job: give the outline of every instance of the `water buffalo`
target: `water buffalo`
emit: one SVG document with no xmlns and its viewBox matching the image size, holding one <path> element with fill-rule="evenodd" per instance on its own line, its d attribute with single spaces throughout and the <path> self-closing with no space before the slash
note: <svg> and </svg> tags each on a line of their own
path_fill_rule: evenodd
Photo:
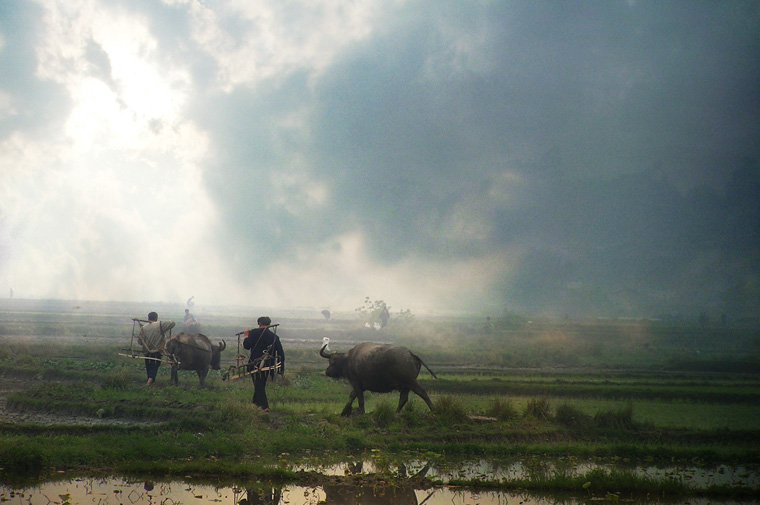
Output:
<svg viewBox="0 0 760 505">
<path fill-rule="evenodd" d="M 415 489 L 426 489 L 430 487 L 426 475 L 433 465 L 429 462 L 414 475 L 408 475 L 406 465 L 402 463 L 398 468 L 398 473 L 392 485 L 385 485 L 386 477 L 385 473 L 365 473 L 364 462 L 360 461 L 356 463 L 349 463 L 344 470 L 345 475 L 365 477 L 368 481 L 379 480 L 373 485 L 366 485 L 326 484 L 322 486 L 326 496 L 324 501 L 319 501 L 317 505 L 418 505 Z M 427 497 L 423 502 L 427 501 Z"/>
<path fill-rule="evenodd" d="M 220 370 L 220 354 L 226 347 L 224 340 L 217 346 L 212 345 L 207 337 L 202 334 L 192 334 L 180 333 L 167 340 L 165 348 L 168 355 L 172 356 L 178 363 L 172 364 L 171 377 L 170 383 L 178 384 L 178 370 L 195 370 L 203 387 L 209 368 Z"/>
<path fill-rule="evenodd" d="M 326 496 L 324 501 L 319 501 L 317 505 L 418 505 L 418 501 L 414 487 L 391 485 L 386 486 L 378 485 L 371 486 L 335 485 L 324 485 L 323 490 Z"/>
<path fill-rule="evenodd" d="M 397 411 L 399 413 L 407 402 L 410 389 L 422 398 L 431 410 L 434 410 L 433 404 L 425 391 L 416 380 L 422 365 L 436 378 L 435 374 L 419 357 L 404 347 L 369 342 L 356 345 L 346 353 L 327 353 L 327 341 L 320 350 L 320 356 L 330 359 L 326 375 L 333 378 L 347 378 L 352 387 L 348 402 L 342 412 L 342 416 L 350 416 L 354 399 L 358 397 L 358 408 L 360 413 L 364 413 L 364 391 L 384 393 L 396 390 L 401 391 Z"/>
</svg>

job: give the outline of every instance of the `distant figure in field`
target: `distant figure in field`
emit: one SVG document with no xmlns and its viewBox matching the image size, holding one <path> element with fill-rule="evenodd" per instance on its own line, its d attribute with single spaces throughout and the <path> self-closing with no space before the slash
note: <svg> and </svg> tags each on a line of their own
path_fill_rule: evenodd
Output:
<svg viewBox="0 0 760 505">
<path fill-rule="evenodd" d="M 388 321 L 390 317 L 390 314 L 388 309 L 387 306 L 383 306 L 383 308 L 380 314 L 381 324 L 381 328 L 387 326 Z"/>
<path fill-rule="evenodd" d="M 166 333 L 170 331 L 176 324 L 172 321 L 158 321 L 158 315 L 155 311 L 148 314 L 148 323 L 141 327 L 138 339 L 146 354 L 145 366 L 148 379 L 146 385 L 149 386 L 154 383 L 160 366 L 162 354 L 166 340 Z"/>
<path fill-rule="evenodd" d="M 327 321 L 331 319 L 331 313 L 329 310 L 325 309 L 326 310 L 322 310 L 321 313 Z"/>
<path fill-rule="evenodd" d="M 185 309 L 184 322 L 184 329 L 185 333 L 192 334 L 197 334 L 201 332 L 200 323 L 196 319 L 192 313 L 190 313 L 189 309 Z"/>
<path fill-rule="evenodd" d="M 186 302 L 186 304 L 188 308 L 192 308 L 194 305 L 194 300 L 193 302 L 194 296 L 193 294 Z"/>
</svg>

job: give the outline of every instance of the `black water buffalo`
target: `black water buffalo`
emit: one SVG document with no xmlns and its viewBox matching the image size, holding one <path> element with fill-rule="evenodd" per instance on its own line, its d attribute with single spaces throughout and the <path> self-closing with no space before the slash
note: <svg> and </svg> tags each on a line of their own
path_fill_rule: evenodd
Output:
<svg viewBox="0 0 760 505">
<path fill-rule="evenodd" d="M 408 475 L 406 465 L 400 463 L 398 473 L 391 484 L 387 484 L 387 479 L 385 473 L 365 473 L 364 465 L 362 461 L 356 463 L 350 463 L 344 470 L 347 475 L 364 477 L 370 482 L 377 478 L 375 485 L 326 484 L 322 486 L 326 496 L 324 501 L 319 501 L 316 505 L 419 505 L 415 489 L 427 489 L 431 486 L 425 476 L 433 465 L 429 462 L 414 475 Z M 425 503 L 435 490 L 421 502 Z"/>
<path fill-rule="evenodd" d="M 173 357 L 177 363 L 172 364 L 171 377 L 171 383 L 178 384 L 178 370 L 195 370 L 203 387 L 209 368 L 220 370 L 220 354 L 226 347 L 224 340 L 216 346 L 212 345 L 207 337 L 202 334 L 194 334 L 180 333 L 168 339 L 165 345 L 165 349 L 168 355 Z"/>
<path fill-rule="evenodd" d="M 416 380 L 422 365 L 436 378 L 435 374 L 419 357 L 404 347 L 369 342 L 356 345 L 346 353 L 336 353 L 326 354 L 327 342 L 320 348 L 320 355 L 329 359 L 329 365 L 326 371 L 327 376 L 335 378 L 347 378 L 352 387 L 348 402 L 342 412 L 343 417 L 351 414 L 353 401 L 358 397 L 359 412 L 364 414 L 364 391 L 384 393 L 396 390 L 401 391 L 397 411 L 399 413 L 407 402 L 410 389 L 422 398 L 431 410 L 435 408 L 425 391 Z"/>
</svg>

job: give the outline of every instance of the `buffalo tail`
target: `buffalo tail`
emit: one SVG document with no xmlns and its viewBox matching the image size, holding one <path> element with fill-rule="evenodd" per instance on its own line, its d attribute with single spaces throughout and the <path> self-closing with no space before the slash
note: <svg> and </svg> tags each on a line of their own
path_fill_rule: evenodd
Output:
<svg viewBox="0 0 760 505">
<path fill-rule="evenodd" d="M 433 378 L 438 379 L 438 378 L 434 372 L 429 368 L 427 364 L 425 364 L 423 360 L 418 356 L 416 354 L 412 353 L 412 354 L 428 371 L 433 377 Z"/>
</svg>

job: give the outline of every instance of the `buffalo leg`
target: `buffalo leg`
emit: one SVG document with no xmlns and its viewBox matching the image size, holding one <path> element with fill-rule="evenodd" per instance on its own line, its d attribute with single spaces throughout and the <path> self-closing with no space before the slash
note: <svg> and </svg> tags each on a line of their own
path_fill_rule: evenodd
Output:
<svg viewBox="0 0 760 505">
<path fill-rule="evenodd" d="M 397 409 L 397 413 L 399 413 L 407 402 L 408 401 L 409 389 L 405 388 L 404 388 L 400 390 L 400 392 L 399 403 Z"/>
<path fill-rule="evenodd" d="M 424 389 L 415 381 L 411 386 L 411 390 L 423 399 L 431 411 L 433 411 L 434 407 L 428 395 Z"/>
<path fill-rule="evenodd" d="M 201 388 L 204 384 L 206 377 L 208 373 L 208 368 L 204 368 L 206 369 L 197 370 L 197 374 L 199 378 Z"/>
<path fill-rule="evenodd" d="M 365 412 L 364 399 L 364 395 L 363 390 L 360 390 L 356 395 L 358 399 L 358 410 L 360 414 L 364 414 Z"/>
<path fill-rule="evenodd" d="M 177 385 L 178 385 L 178 375 L 177 366 L 173 365 L 171 368 L 171 374 L 170 383 Z"/>
<path fill-rule="evenodd" d="M 341 414 L 343 416 L 350 416 L 351 414 L 352 406 L 353 402 L 356 397 L 356 392 L 352 390 L 349 396 L 349 400 L 348 402 L 344 408 Z"/>
</svg>

